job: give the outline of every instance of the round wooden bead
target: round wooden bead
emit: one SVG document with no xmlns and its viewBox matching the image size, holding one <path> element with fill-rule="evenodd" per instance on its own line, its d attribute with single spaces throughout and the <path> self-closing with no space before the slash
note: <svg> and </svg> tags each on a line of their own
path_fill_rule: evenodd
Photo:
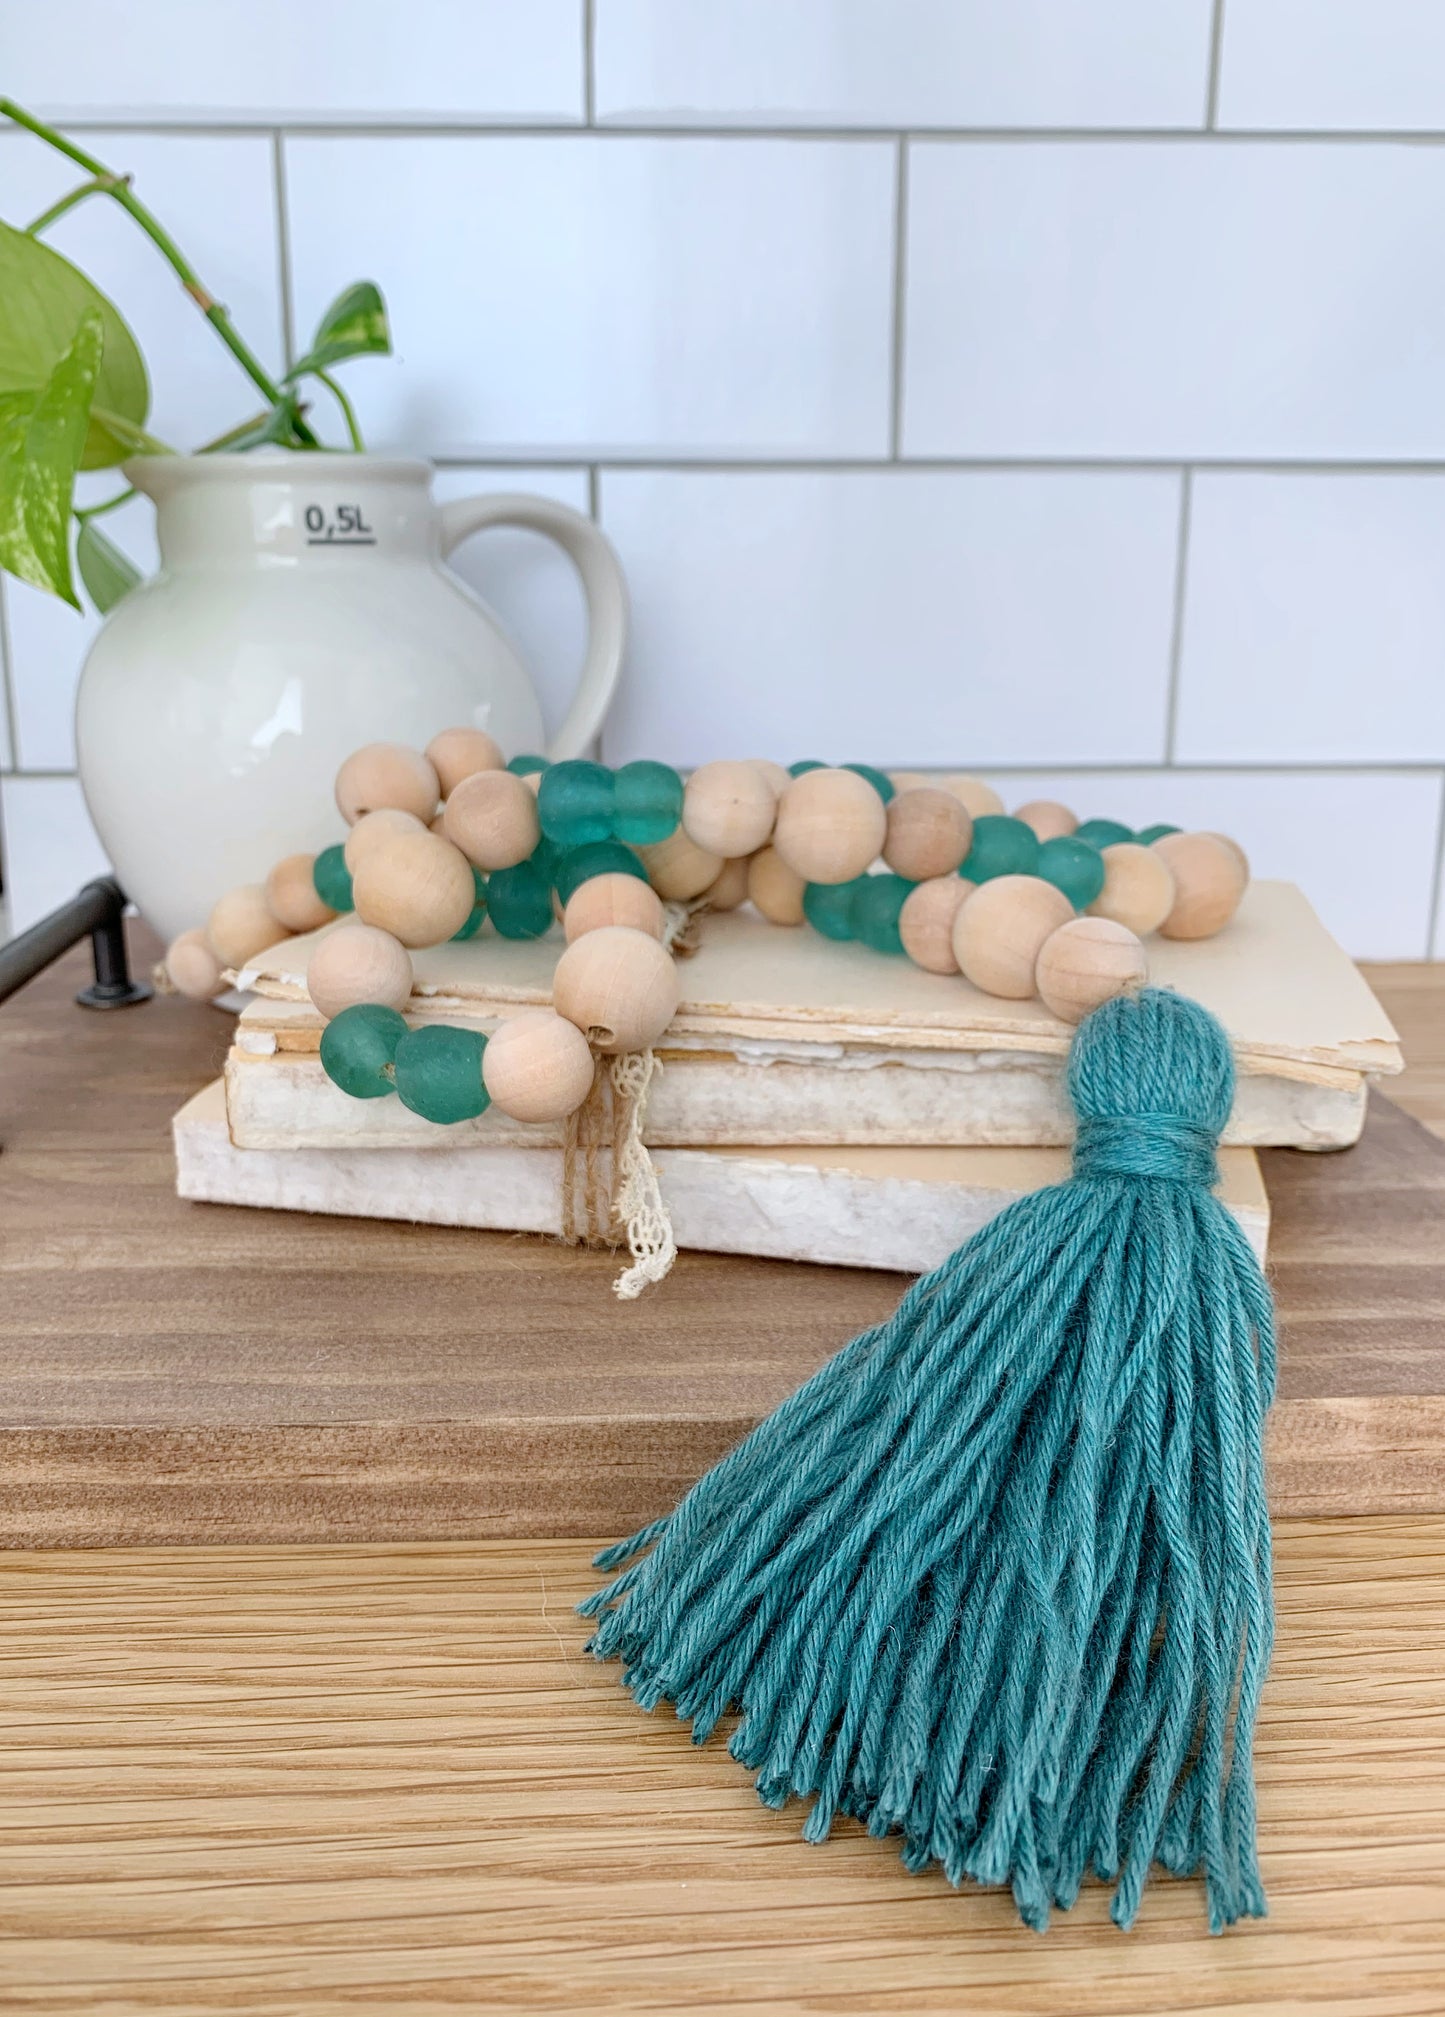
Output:
<svg viewBox="0 0 1445 2017">
<path fill-rule="evenodd" d="M 773 842 L 781 858 L 807 882 L 826 885 L 841 884 L 866 871 L 881 852 L 887 832 L 887 813 L 882 799 L 871 784 L 851 770 L 819 767 L 793 779 L 779 801 Z"/>
<path fill-rule="evenodd" d="M 518 1122 L 548 1122 L 565 1118 L 584 1103 L 592 1086 L 595 1064 L 586 1036 L 573 1023 L 551 1009 L 533 1009 L 508 1018 L 490 1035 L 482 1062 L 483 1082 L 495 1106 Z"/>
<path fill-rule="evenodd" d="M 940 974 L 958 973 L 959 969 L 952 942 L 953 928 L 959 909 L 977 886 L 955 874 L 944 874 L 918 883 L 904 902 L 898 921 L 904 952 L 918 967 Z"/>
<path fill-rule="evenodd" d="M 775 925 L 800 926 L 804 920 L 803 897 L 806 881 L 785 863 L 774 847 L 768 846 L 754 855 L 748 865 L 748 898 L 760 914 Z"/>
<path fill-rule="evenodd" d="M 537 847 L 541 833 L 536 798 L 525 780 L 498 766 L 474 772 L 458 782 L 448 798 L 443 819 L 443 834 L 476 866 L 488 872 L 511 867 L 529 858 Z"/>
<path fill-rule="evenodd" d="M 1035 978 L 1037 993 L 1052 1013 L 1064 1021 L 1076 1025 L 1097 1006 L 1116 995 L 1143 986 L 1148 976 L 1147 956 L 1137 934 L 1110 918 L 1086 916 L 1065 922 L 1047 938 L 1038 955 Z"/>
<path fill-rule="evenodd" d="M 361 815 L 351 829 L 343 846 L 343 855 L 347 868 L 353 875 L 365 852 L 373 846 L 391 836 L 403 832 L 417 832 L 426 830 L 425 823 L 412 813 L 396 808 L 382 808 Z"/>
<path fill-rule="evenodd" d="M 206 935 L 223 968 L 241 968 L 258 953 L 289 936 L 269 908 L 262 885 L 253 884 L 240 886 L 226 893 L 212 909 L 206 925 Z"/>
<path fill-rule="evenodd" d="M 363 746 L 344 761 L 337 775 L 335 790 L 336 804 L 349 825 L 366 813 L 383 807 L 408 811 L 424 823 L 434 816 L 441 793 L 437 773 L 430 761 L 417 751 L 398 744 L 376 743 Z"/>
<path fill-rule="evenodd" d="M 354 906 L 360 920 L 388 932 L 408 947 L 431 946 L 450 939 L 468 920 L 476 898 L 471 864 L 450 841 L 424 831 L 391 835 L 385 845 L 367 849 L 353 876 Z"/>
<path fill-rule="evenodd" d="M 970 774 L 948 774 L 939 776 L 932 781 L 959 798 L 974 819 L 987 815 L 1001 814 L 1004 809 L 1002 800 L 997 791 L 982 779 Z"/>
<path fill-rule="evenodd" d="M 1236 859 L 1244 875 L 1247 885 L 1251 876 L 1250 864 L 1244 849 L 1233 838 L 1213 830 L 1204 830 L 1209 838 L 1219 841 Z"/>
<path fill-rule="evenodd" d="M 284 858 L 271 869 L 263 886 L 267 905 L 280 924 L 297 933 L 314 930 L 334 916 L 335 912 L 317 894 L 313 878 L 315 857 L 309 853 L 299 853 Z"/>
<path fill-rule="evenodd" d="M 478 773 L 505 769 L 505 756 L 500 746 L 492 736 L 477 728 L 455 727 L 440 731 L 426 746 L 425 755 L 436 771 L 442 797 L 447 798 L 464 779 Z"/>
<path fill-rule="evenodd" d="M 747 899 L 750 856 L 725 861 L 721 874 L 703 891 L 703 897 L 710 909 L 720 912 L 736 909 Z"/>
<path fill-rule="evenodd" d="M 1073 834 L 1079 823 L 1077 815 L 1061 803 L 1047 800 L 1035 800 L 1017 808 L 1013 816 L 1031 827 L 1040 841 Z"/>
<path fill-rule="evenodd" d="M 777 813 L 778 794 L 758 766 L 746 761 L 720 760 L 704 764 L 692 773 L 685 784 L 682 820 L 686 833 L 702 849 L 728 859 L 748 856 L 767 842 Z"/>
<path fill-rule="evenodd" d="M 937 787 L 922 786 L 896 792 L 886 809 L 886 832 L 882 858 L 893 871 L 916 883 L 955 872 L 969 851 L 972 837 L 972 818 L 961 802 L 952 794 Z"/>
<path fill-rule="evenodd" d="M 953 926 L 953 953 L 964 976 L 986 993 L 1013 999 L 1027 999 L 1035 993 L 1035 966 L 1045 940 L 1075 914 L 1068 898 L 1052 884 L 1028 875 L 1002 875 L 982 884 L 959 909 Z"/>
<path fill-rule="evenodd" d="M 398 1011 L 408 1003 L 413 987 L 413 966 L 407 950 L 388 932 L 368 924 L 348 923 L 323 936 L 312 953 L 306 969 L 306 989 L 316 1010 L 330 1021 L 348 1007 L 363 1003 L 376 1003 Z"/>
<path fill-rule="evenodd" d="M 205 1001 L 213 998 L 223 987 L 221 963 L 203 931 L 197 928 L 181 933 L 171 944 L 165 957 L 165 971 L 175 989 L 190 999 Z"/>
<path fill-rule="evenodd" d="M 669 836 L 654 844 L 640 846 L 637 850 L 646 868 L 651 885 L 664 900 L 687 901 L 698 896 L 716 880 L 723 868 L 723 857 L 697 846 L 681 826 Z"/>
<path fill-rule="evenodd" d="M 791 774 L 782 764 L 770 759 L 760 758 L 748 759 L 765 777 L 773 789 L 775 797 L 779 797 L 791 781 Z"/>
<path fill-rule="evenodd" d="M 589 932 L 614 924 L 648 933 L 660 941 L 665 927 L 662 902 L 649 884 L 628 873 L 610 872 L 592 877 L 578 886 L 567 901 L 563 915 L 564 933 L 569 944 Z"/>
<path fill-rule="evenodd" d="M 1152 850 L 1164 860 L 1175 881 L 1175 901 L 1159 929 L 1166 938 L 1192 941 L 1214 935 L 1227 924 L 1237 908 L 1247 885 L 1247 877 L 1235 853 L 1219 838 L 1205 833 L 1178 833 L 1165 836 L 1152 844 Z"/>
<path fill-rule="evenodd" d="M 648 934 L 622 926 L 608 926 L 588 933 L 574 941 L 560 957 L 552 983 L 556 1011 L 579 1028 L 595 1047 L 610 1054 L 643 1050 L 656 1041 L 675 1014 L 681 994 L 676 965 L 661 945 Z"/>
<path fill-rule="evenodd" d="M 1104 848 L 1101 855 L 1105 870 L 1105 882 L 1097 897 L 1087 906 L 1088 915 L 1114 921 L 1142 938 L 1160 928 L 1175 902 L 1175 880 L 1166 862 L 1152 847 L 1132 842 L 1120 842 Z"/>
</svg>

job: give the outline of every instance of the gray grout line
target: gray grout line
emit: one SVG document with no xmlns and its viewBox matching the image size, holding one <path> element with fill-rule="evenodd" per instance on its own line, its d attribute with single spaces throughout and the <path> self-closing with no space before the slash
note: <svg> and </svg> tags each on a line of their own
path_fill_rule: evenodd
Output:
<svg viewBox="0 0 1445 2017">
<path fill-rule="evenodd" d="M 842 454 L 836 457 L 750 454 L 703 456 L 619 452 L 580 443 L 564 448 L 533 445 L 503 450 L 493 445 L 470 452 L 380 449 L 376 453 L 421 454 L 439 468 L 538 466 L 581 468 L 593 462 L 603 468 L 664 473 L 819 473 L 842 474 L 930 472 L 939 473 L 1177 474 L 1184 466 L 1203 474 L 1353 476 L 1404 475 L 1437 476 L 1445 474 L 1445 460 L 1434 458 L 1407 460 L 1345 460 L 1212 458 L 1189 455 L 1166 457 L 931 456 L 924 454 L 859 456 Z"/>
<path fill-rule="evenodd" d="M 1445 771 L 1440 760 L 1342 760 L 1238 759 L 1227 761 L 1188 760 L 1169 764 L 1156 760 L 1131 760 L 1075 762 L 1040 759 L 1000 762 L 980 758 L 972 762 L 971 771 L 983 777 L 1045 776 L 1063 778 L 1089 778 L 1103 776 L 1189 776 L 1261 779 L 1302 776 L 1324 776 L 1346 778 L 1435 777 L 1445 793 Z M 77 770 L 14 765 L 0 771 L 0 775 L 39 781 L 66 781 L 76 778 Z M 926 760 L 890 762 L 886 769 L 939 772 L 958 771 L 961 765 L 931 756 Z M 1445 822 L 1445 806 L 1442 802 L 1442 826 Z"/>
<path fill-rule="evenodd" d="M 600 523 L 599 492 L 599 468 L 595 462 L 587 466 L 587 504 L 588 514 L 595 523 Z"/>
<path fill-rule="evenodd" d="M 13 665 L 13 652 L 8 619 L 8 595 L 0 580 L 0 705 L 3 705 L 9 756 L 9 770 L 19 767 L 21 756 L 17 705 Z"/>
<path fill-rule="evenodd" d="M 895 172 L 894 230 L 889 402 L 889 456 L 894 463 L 900 458 L 904 393 L 904 350 L 906 331 L 907 241 L 908 225 L 908 140 L 901 135 L 896 145 Z"/>
<path fill-rule="evenodd" d="M 1206 130 L 1216 132 L 1224 36 L 1224 17 L 1226 0 L 1214 0 L 1211 24 L 1205 118 Z"/>
<path fill-rule="evenodd" d="M 272 135 L 273 184 L 276 214 L 278 288 L 281 313 L 281 340 L 285 363 L 288 369 L 295 360 L 295 338 L 289 219 L 284 137 L 278 129 Z"/>
<path fill-rule="evenodd" d="M 1164 755 L 1166 765 L 1175 765 L 1176 753 L 1179 688 L 1186 609 L 1188 564 L 1191 520 L 1193 471 L 1187 465 L 1181 473 L 1173 608 L 1172 612 L 1165 714 Z"/>
<path fill-rule="evenodd" d="M 590 129 L 595 126 L 596 104 L 596 35 L 595 0 L 582 0 L 582 14 L 581 23 L 584 111 L 585 126 Z"/>
<path fill-rule="evenodd" d="M 1430 889 L 1425 958 L 1432 959 L 1445 954 L 1445 944 L 1441 943 L 1440 933 L 1442 896 L 1445 891 L 1445 775 L 1441 777 L 1441 800 L 1438 827 L 1436 853 Z"/>
</svg>

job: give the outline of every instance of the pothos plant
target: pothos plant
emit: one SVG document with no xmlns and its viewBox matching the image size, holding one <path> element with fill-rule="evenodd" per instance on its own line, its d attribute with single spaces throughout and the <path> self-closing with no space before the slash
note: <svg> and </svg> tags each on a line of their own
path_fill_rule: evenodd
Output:
<svg viewBox="0 0 1445 2017">
<path fill-rule="evenodd" d="M 142 353 L 121 312 L 80 270 L 43 241 L 43 232 L 79 204 L 97 196 L 119 203 L 151 241 L 264 402 L 260 409 L 194 453 L 237 452 L 267 443 L 314 451 L 324 447 L 307 414 L 306 383 L 317 380 L 337 404 L 352 449 L 365 448 L 353 406 L 333 374 L 334 367 L 358 356 L 390 353 L 386 308 L 376 284 L 362 280 L 344 290 L 326 309 L 306 351 L 278 378 L 269 373 L 175 242 L 122 175 L 8 99 L 0 97 L 0 114 L 74 162 L 86 178 L 21 229 L 0 221 L 0 567 L 80 608 L 75 573 L 98 610 L 106 612 L 140 579 L 134 566 L 95 521 L 135 494 L 124 486 L 98 504 L 76 505 L 77 473 L 116 467 L 132 455 L 178 452 L 147 429 L 151 389 Z"/>
</svg>

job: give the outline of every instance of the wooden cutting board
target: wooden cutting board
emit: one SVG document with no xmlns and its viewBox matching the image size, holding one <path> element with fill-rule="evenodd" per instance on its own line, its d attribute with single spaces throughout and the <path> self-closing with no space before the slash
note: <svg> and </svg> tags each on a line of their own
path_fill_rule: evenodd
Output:
<svg viewBox="0 0 1445 2017">
<path fill-rule="evenodd" d="M 176 1199 L 168 1127 L 176 1106 L 218 1072 L 231 1030 L 221 1013 L 173 998 L 107 1017 L 74 1008 L 79 959 L 55 969 L 0 1011 L 0 1545 L 39 1547 L 133 1542 L 370 1540 L 621 1533 L 666 1507 L 706 1465 L 855 1331 L 892 1308 L 903 1282 L 895 1275 L 685 1253 L 669 1281 L 628 1307 L 610 1296 L 614 1261 L 521 1236 L 189 1204 Z M 1273 1210 L 1272 1263 L 1283 1321 L 1282 1396 L 1271 1422 L 1271 1495 L 1279 1513 L 1445 1511 L 1445 1145 L 1378 1097 L 1360 1146 L 1335 1155 L 1261 1154 Z"/>
</svg>

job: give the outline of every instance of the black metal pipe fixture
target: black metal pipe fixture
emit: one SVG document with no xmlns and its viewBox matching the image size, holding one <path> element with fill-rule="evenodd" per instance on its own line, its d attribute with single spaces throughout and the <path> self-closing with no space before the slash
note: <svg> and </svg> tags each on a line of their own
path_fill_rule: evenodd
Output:
<svg viewBox="0 0 1445 2017">
<path fill-rule="evenodd" d="M 85 885 L 76 895 L 24 932 L 0 946 L 0 1001 L 7 999 L 88 934 L 92 942 L 95 981 L 78 992 L 75 1000 L 86 1009 L 110 1009 L 134 1005 L 151 998 L 154 989 L 130 975 L 123 923 L 126 896 L 112 877 L 100 877 Z"/>
</svg>

